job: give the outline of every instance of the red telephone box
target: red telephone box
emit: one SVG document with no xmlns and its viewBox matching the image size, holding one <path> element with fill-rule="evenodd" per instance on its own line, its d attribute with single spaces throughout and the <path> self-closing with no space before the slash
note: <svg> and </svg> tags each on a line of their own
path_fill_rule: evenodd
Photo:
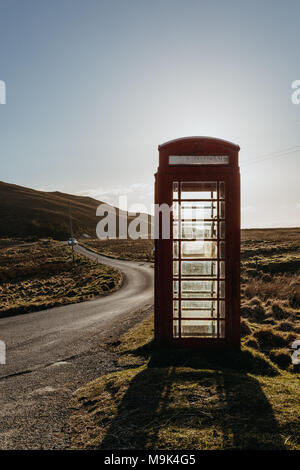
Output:
<svg viewBox="0 0 300 470">
<path fill-rule="evenodd" d="M 186 137 L 167 142 L 159 146 L 159 166 L 155 178 L 156 223 L 159 228 L 155 242 L 155 335 L 156 343 L 161 346 L 179 346 L 203 349 L 210 348 L 240 348 L 240 178 L 238 162 L 239 146 L 224 140 L 207 137 Z M 171 207 L 170 216 L 167 221 L 164 212 L 158 209 L 166 206 Z M 168 225 L 167 229 L 162 227 L 164 223 Z"/>
</svg>

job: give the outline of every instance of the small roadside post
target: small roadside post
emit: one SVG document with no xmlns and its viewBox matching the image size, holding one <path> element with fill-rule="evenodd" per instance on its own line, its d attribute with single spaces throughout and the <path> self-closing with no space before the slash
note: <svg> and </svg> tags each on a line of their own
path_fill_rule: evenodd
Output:
<svg viewBox="0 0 300 470">
<path fill-rule="evenodd" d="M 70 236 L 69 245 L 73 246 L 72 247 L 72 260 L 73 264 L 75 262 L 74 249 L 74 245 L 73 228 L 72 221 L 71 206 L 71 202 L 69 202 L 69 213 L 70 231 Z"/>
</svg>

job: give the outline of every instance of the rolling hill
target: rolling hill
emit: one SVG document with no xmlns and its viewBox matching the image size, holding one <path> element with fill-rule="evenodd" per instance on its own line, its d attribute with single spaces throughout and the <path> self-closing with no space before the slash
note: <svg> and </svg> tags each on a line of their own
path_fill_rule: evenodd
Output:
<svg viewBox="0 0 300 470">
<path fill-rule="evenodd" d="M 70 235 L 69 210 L 71 204 L 73 231 L 75 236 L 79 237 L 85 234 L 95 237 L 96 233 L 96 226 L 100 219 L 96 214 L 96 209 L 102 202 L 89 197 L 72 195 L 59 192 L 49 192 L 39 191 L 9 183 L 0 182 L 0 237 L 51 237 L 57 239 L 67 239 Z M 123 213 L 117 209 L 117 216 L 122 216 Z M 129 222 L 133 217 L 128 217 Z"/>
</svg>

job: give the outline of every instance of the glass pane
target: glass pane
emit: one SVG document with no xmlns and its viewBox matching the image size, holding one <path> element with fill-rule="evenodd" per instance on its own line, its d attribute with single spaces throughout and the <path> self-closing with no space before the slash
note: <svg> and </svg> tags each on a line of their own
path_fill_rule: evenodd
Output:
<svg viewBox="0 0 300 470">
<path fill-rule="evenodd" d="M 183 201 L 181 204 L 181 219 L 194 219 L 199 220 L 208 219 L 212 219 L 216 218 L 217 214 L 217 203 L 215 202 L 204 201 L 192 202 Z"/>
<path fill-rule="evenodd" d="M 178 235 L 178 225 L 179 223 L 175 221 L 173 223 L 173 237 L 174 239 L 178 239 L 179 238 Z"/>
<path fill-rule="evenodd" d="M 181 258 L 217 258 L 217 242 L 209 241 L 185 241 L 181 243 Z"/>
<path fill-rule="evenodd" d="M 219 284 L 219 297 L 221 298 L 225 298 L 225 281 L 220 281 Z"/>
<path fill-rule="evenodd" d="M 173 242 L 173 258 L 178 258 L 179 248 L 178 250 L 179 243 L 177 242 Z"/>
<path fill-rule="evenodd" d="M 225 217 L 225 203 L 224 201 L 220 201 L 219 204 L 219 217 L 220 219 L 224 219 Z"/>
<path fill-rule="evenodd" d="M 195 277 L 199 276 L 216 277 L 217 275 L 217 262 L 215 261 L 182 261 L 182 276 L 186 276 Z"/>
<path fill-rule="evenodd" d="M 225 321 L 220 321 L 219 324 L 219 337 L 221 338 L 225 338 Z"/>
<path fill-rule="evenodd" d="M 173 199 L 178 199 L 178 186 L 179 186 L 178 182 L 173 182 Z"/>
<path fill-rule="evenodd" d="M 183 280 L 181 283 L 181 298 L 217 298 L 217 281 L 202 281 Z M 178 284 L 176 280 L 177 285 L 176 286 L 176 292 L 178 292 Z"/>
<path fill-rule="evenodd" d="M 219 251 L 219 257 L 222 259 L 226 258 L 225 257 L 225 243 L 223 240 L 221 243 L 220 241 L 219 248 L 220 248 Z"/>
<path fill-rule="evenodd" d="M 217 224 L 215 221 L 209 222 L 200 221 L 198 222 L 192 222 L 182 221 L 182 239 L 206 239 L 217 238 Z"/>
<path fill-rule="evenodd" d="M 217 199 L 217 182 L 181 182 L 181 199 Z"/>
<path fill-rule="evenodd" d="M 178 281 L 173 281 L 173 296 L 174 298 L 178 298 Z"/>
<path fill-rule="evenodd" d="M 174 317 L 178 317 L 179 313 L 178 312 L 178 301 L 176 300 L 177 301 L 173 301 L 173 315 Z"/>
<path fill-rule="evenodd" d="M 219 225 L 219 237 L 222 239 L 226 238 L 225 237 L 225 222 L 220 222 Z"/>
<path fill-rule="evenodd" d="M 176 277 L 178 276 L 179 262 L 177 261 L 173 261 L 173 274 L 174 278 L 176 275 Z"/>
<path fill-rule="evenodd" d="M 182 320 L 181 325 L 181 337 L 217 337 L 217 321 L 213 320 Z"/>
<path fill-rule="evenodd" d="M 225 182 L 219 182 L 219 197 L 220 199 L 224 199 L 225 197 Z"/>
<path fill-rule="evenodd" d="M 173 320 L 173 336 L 174 338 L 178 338 L 179 336 L 179 324 L 178 320 Z"/>
<path fill-rule="evenodd" d="M 225 278 L 225 263 L 226 262 L 222 261 L 219 263 L 220 267 L 219 277 L 221 278 Z"/>
<path fill-rule="evenodd" d="M 221 318 L 225 318 L 225 301 L 219 301 L 219 317 Z"/>
<path fill-rule="evenodd" d="M 178 219 L 179 217 L 179 203 L 177 202 L 173 202 L 173 219 Z"/>
<path fill-rule="evenodd" d="M 199 301 L 187 300 L 181 302 L 181 314 L 182 318 L 204 318 L 217 317 L 217 301 Z"/>
</svg>

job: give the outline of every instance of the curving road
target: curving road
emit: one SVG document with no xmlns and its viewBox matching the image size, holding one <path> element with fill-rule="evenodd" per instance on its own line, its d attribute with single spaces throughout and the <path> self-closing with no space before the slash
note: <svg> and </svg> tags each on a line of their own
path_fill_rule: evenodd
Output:
<svg viewBox="0 0 300 470">
<path fill-rule="evenodd" d="M 7 365 L 0 365 L 0 449 L 48 448 L 67 448 L 71 442 L 66 427 L 67 413 L 65 406 L 70 397 L 72 391 L 85 382 L 107 371 L 116 370 L 116 359 L 113 354 L 101 348 L 101 338 L 107 337 L 119 328 L 127 320 L 131 313 L 153 304 L 153 270 L 150 264 L 117 260 L 98 255 L 78 245 L 75 250 L 83 255 L 107 265 L 118 268 L 124 274 L 124 283 L 118 291 L 93 301 L 84 302 L 18 316 L 0 319 L 0 339 L 6 342 L 7 350 Z"/>
</svg>

